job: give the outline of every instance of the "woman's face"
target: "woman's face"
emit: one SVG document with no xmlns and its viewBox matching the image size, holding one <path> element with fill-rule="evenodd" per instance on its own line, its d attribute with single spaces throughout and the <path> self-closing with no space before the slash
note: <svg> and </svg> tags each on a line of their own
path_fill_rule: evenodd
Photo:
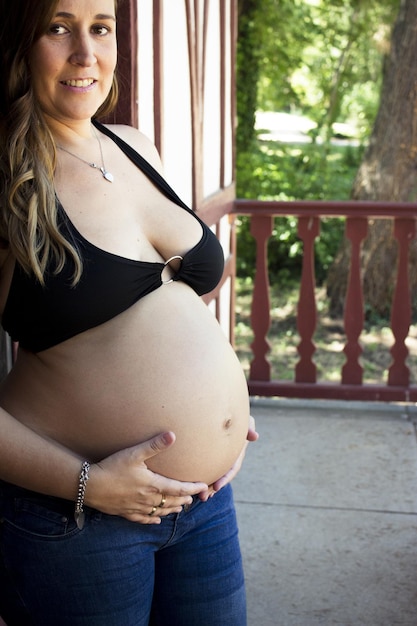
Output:
<svg viewBox="0 0 417 626">
<path fill-rule="evenodd" d="M 105 100 L 111 88 L 117 57 L 115 9 L 114 0 L 60 0 L 53 18 L 46 33 L 35 43 L 30 56 L 30 65 L 34 94 L 46 116 L 67 124 L 91 118 Z"/>
</svg>

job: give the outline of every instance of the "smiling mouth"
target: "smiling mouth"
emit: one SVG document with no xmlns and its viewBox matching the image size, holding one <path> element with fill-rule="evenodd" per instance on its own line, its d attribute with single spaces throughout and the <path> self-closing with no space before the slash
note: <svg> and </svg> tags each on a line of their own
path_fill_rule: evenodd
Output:
<svg viewBox="0 0 417 626">
<path fill-rule="evenodd" d="M 95 82 L 93 78 L 90 78 L 86 79 L 74 79 L 70 80 L 62 81 L 62 84 L 73 87 L 87 87 L 91 85 Z"/>
</svg>

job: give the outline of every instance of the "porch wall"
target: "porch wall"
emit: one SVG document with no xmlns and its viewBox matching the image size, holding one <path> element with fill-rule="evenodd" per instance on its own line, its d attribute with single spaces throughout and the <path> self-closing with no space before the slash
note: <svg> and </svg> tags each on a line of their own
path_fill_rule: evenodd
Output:
<svg viewBox="0 0 417 626">
<path fill-rule="evenodd" d="M 233 247 L 233 224 L 228 217 L 234 198 L 234 71 L 236 27 L 236 2 L 220 0 L 153 0 L 137 0 L 137 83 L 138 87 L 137 116 L 139 129 L 154 141 L 162 158 L 166 178 L 185 202 L 195 210 L 215 231 L 223 246 L 226 262 L 225 274 L 220 288 L 205 299 L 217 316 L 228 337 L 232 337 L 233 313 L 230 305 L 234 270 Z"/>
</svg>

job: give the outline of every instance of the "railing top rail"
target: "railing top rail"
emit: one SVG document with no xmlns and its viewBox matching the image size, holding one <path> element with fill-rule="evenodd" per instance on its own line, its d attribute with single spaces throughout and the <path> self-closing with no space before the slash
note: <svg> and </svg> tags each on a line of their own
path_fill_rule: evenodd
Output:
<svg viewBox="0 0 417 626">
<path fill-rule="evenodd" d="M 287 215 L 299 216 L 344 217 L 363 217 L 386 218 L 398 217 L 405 218 L 417 218 L 417 203 L 409 203 L 353 200 L 341 201 L 299 200 L 290 201 L 243 199 L 235 199 L 232 213 L 241 215 L 254 214 L 266 216 Z"/>
</svg>

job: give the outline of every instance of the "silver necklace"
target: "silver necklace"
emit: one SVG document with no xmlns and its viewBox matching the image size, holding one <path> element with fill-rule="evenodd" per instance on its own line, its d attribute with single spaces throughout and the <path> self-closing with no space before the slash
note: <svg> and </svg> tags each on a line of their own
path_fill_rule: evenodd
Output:
<svg viewBox="0 0 417 626">
<path fill-rule="evenodd" d="M 58 148 L 88 165 L 92 168 L 97 169 L 100 171 L 104 179 L 113 184 L 114 178 L 113 174 L 108 171 L 105 166 L 102 147 L 100 139 L 94 127 L 92 127 L 95 137 L 98 141 L 100 152 L 102 166 L 99 165 L 94 162 L 90 162 L 70 151 L 64 147 L 58 144 L 57 145 Z"/>
</svg>

